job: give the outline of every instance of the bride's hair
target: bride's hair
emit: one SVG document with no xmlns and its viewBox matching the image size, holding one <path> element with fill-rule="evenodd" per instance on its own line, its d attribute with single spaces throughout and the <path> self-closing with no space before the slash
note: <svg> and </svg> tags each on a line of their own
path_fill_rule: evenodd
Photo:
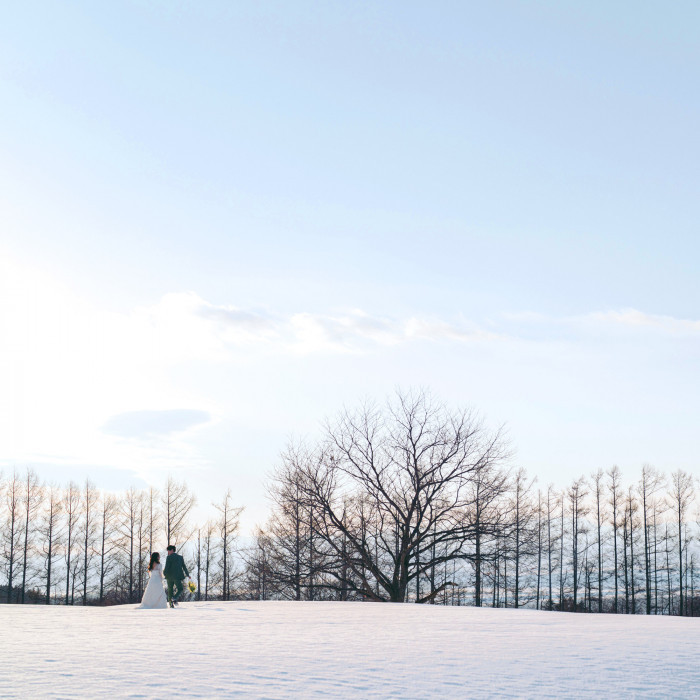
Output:
<svg viewBox="0 0 700 700">
<path fill-rule="evenodd" d="M 160 563 L 160 556 L 158 552 L 152 552 L 148 568 L 149 571 L 153 570 L 153 569 L 155 565 L 156 564 Z"/>
</svg>

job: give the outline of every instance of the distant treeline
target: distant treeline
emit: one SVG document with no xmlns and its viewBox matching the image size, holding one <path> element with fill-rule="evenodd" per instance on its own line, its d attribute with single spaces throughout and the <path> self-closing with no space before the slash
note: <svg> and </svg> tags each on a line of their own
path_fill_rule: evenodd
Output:
<svg viewBox="0 0 700 700">
<path fill-rule="evenodd" d="M 4 476 L 1 482 L 0 529 L 3 603 L 109 604 L 138 602 L 146 585 L 148 554 L 172 541 L 184 555 L 197 586 L 196 599 L 365 600 L 637 614 L 700 615 L 700 595 L 696 601 L 698 515 L 693 477 L 679 469 L 667 475 L 645 464 L 634 481 L 624 481 L 616 465 L 576 479 L 565 488 L 541 487 L 524 470 L 511 467 L 508 446 L 499 431 L 489 431 L 472 412 L 453 410 L 420 392 L 399 394 L 384 406 L 367 404 L 355 411 L 345 411 L 328 425 L 317 445 L 290 445 L 270 481 L 271 517 L 243 546 L 239 537 L 240 507 L 227 491 L 212 510 L 213 518 L 199 526 L 190 521 L 195 498 L 187 485 L 170 478 L 162 489 L 130 490 L 118 495 L 98 491 L 91 482 L 60 487 L 41 483 L 32 469 Z"/>
</svg>

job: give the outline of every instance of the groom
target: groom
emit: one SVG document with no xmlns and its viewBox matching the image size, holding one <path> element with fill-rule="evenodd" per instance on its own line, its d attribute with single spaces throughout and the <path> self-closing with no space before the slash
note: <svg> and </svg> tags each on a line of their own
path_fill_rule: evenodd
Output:
<svg viewBox="0 0 700 700">
<path fill-rule="evenodd" d="M 165 566 L 163 573 L 167 583 L 167 597 L 169 605 L 171 608 L 177 605 L 178 599 L 184 590 L 183 581 L 189 572 L 184 562 L 183 557 L 177 554 L 175 546 L 168 544 L 167 551 L 167 556 Z M 173 596 L 173 588 L 175 588 L 175 593 Z"/>
</svg>

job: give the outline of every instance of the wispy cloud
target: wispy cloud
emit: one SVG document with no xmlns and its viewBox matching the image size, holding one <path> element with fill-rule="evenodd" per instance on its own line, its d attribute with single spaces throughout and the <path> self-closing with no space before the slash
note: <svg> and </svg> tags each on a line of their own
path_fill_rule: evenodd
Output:
<svg viewBox="0 0 700 700">
<path fill-rule="evenodd" d="M 284 316 L 260 312 L 254 312 L 227 306 L 214 306 L 198 298 L 193 312 L 199 317 L 213 323 L 215 327 L 211 329 L 223 342 L 232 345 L 262 344 L 271 350 L 307 354 L 327 352 L 363 352 L 377 346 L 391 346 L 414 341 L 447 341 L 470 342 L 497 339 L 498 334 L 467 324 L 456 324 L 433 318 L 415 316 L 402 319 L 373 315 L 359 309 L 327 314 L 317 314 L 302 312 Z M 196 298 L 187 295 L 187 306 Z"/>
</svg>

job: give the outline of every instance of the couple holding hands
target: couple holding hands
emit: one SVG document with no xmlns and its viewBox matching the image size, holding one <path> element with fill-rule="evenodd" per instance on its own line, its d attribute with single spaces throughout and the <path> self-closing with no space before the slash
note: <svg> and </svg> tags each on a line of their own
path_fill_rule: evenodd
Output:
<svg viewBox="0 0 700 700">
<path fill-rule="evenodd" d="M 164 570 L 160 562 L 160 553 L 152 552 L 149 564 L 149 582 L 144 592 L 140 609 L 159 609 L 176 606 L 183 591 L 185 578 L 190 576 L 182 556 L 176 553 L 176 547 L 168 544 L 167 555 Z M 167 583 L 167 599 L 163 584 L 163 578 Z"/>
</svg>

